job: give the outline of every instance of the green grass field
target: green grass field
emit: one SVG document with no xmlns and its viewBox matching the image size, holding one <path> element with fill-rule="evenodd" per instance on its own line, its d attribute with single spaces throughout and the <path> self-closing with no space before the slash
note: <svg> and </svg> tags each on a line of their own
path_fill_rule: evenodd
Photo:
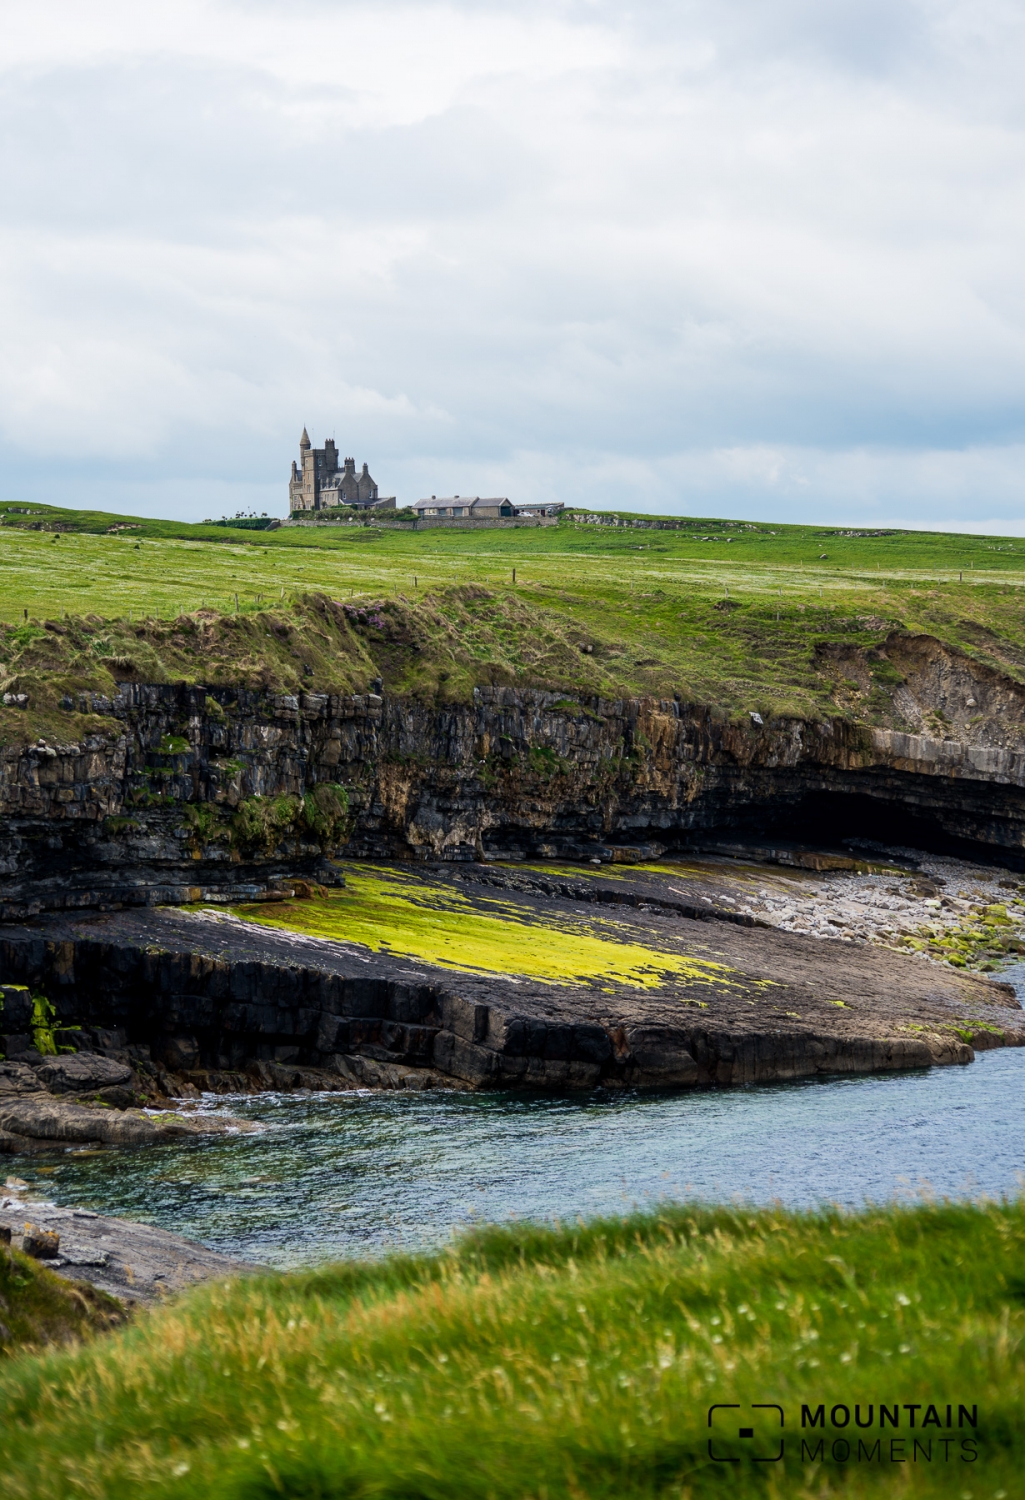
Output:
<svg viewBox="0 0 1025 1500">
<path fill-rule="evenodd" d="M 657 588 L 684 595 L 698 589 L 714 598 L 763 596 L 813 606 L 821 589 L 824 611 L 842 598 L 869 612 L 878 593 L 915 584 L 947 587 L 955 583 L 1015 586 L 1025 582 L 1025 541 L 917 532 L 853 536 L 815 529 L 702 520 L 687 523 L 687 530 L 650 532 L 562 522 L 558 527 L 523 530 L 416 533 L 407 528 L 346 527 L 249 532 L 52 509 L 43 521 L 69 530 L 27 530 L 39 520 L 0 505 L 0 618 L 52 617 L 64 612 L 169 616 L 204 606 L 233 611 L 236 591 L 245 605 L 311 589 L 407 594 L 459 584 L 511 585 L 514 567 L 518 589 L 544 597 L 607 601 L 612 606 L 651 597 Z M 128 524 L 138 528 L 107 535 L 106 526 Z"/>
<path fill-rule="evenodd" d="M 562 523 L 554 528 L 444 533 L 363 527 L 259 533 L 141 520 L 135 530 L 107 534 L 106 525 L 126 525 L 125 518 L 55 510 L 0 511 L 0 691 L 33 691 L 37 710 L 53 710 L 63 692 L 77 684 L 109 691 L 115 679 L 103 662 L 124 657 L 127 674 L 154 680 L 257 681 L 286 690 L 304 686 L 364 687 L 378 674 L 392 691 L 463 698 L 481 681 L 509 682 L 612 695 L 677 693 L 727 710 L 809 715 L 841 712 L 879 723 L 885 704 L 856 701 L 816 652 L 827 641 L 872 647 L 894 629 L 930 633 L 1016 677 L 1025 669 L 1025 542 L 925 533 L 850 536 L 812 529 L 695 520 L 685 530 L 655 531 Z M 309 625 L 301 600 L 315 593 L 352 604 L 386 603 L 403 618 L 387 640 L 364 631 L 360 650 L 343 647 L 305 659 L 272 647 L 276 624 Z M 46 651 L 39 646 L 45 625 L 74 625 L 61 646 L 53 629 Z M 396 646 L 401 634 L 416 638 L 416 662 Z M 0 732 L 7 739 L 18 727 L 3 721 Z M 59 531 L 25 529 L 38 524 L 71 528 Z"/>
<path fill-rule="evenodd" d="M 275 1497 L 400 1500 L 631 1500 L 636 1497 L 822 1500 L 834 1496 L 1018 1497 L 1025 1460 L 1022 1448 L 1025 1210 L 1017 1203 L 982 1206 L 924 1205 L 851 1214 L 673 1207 L 649 1216 L 556 1230 L 529 1226 L 485 1228 L 438 1256 L 339 1266 L 206 1288 L 79 1350 L 18 1358 L 0 1369 L 0 1462 L 5 1500 L 254 1500 Z M 814 1414 L 821 1403 L 825 1427 L 801 1427 L 802 1406 Z M 776 1416 L 754 1403 L 783 1407 L 782 1433 Z M 899 1422 L 882 1428 L 881 1402 Z M 710 1406 L 738 1402 L 738 1409 L 712 1414 Z"/>
<path fill-rule="evenodd" d="M 5 1500 L 327 1497 L 387 1500 L 628 1500 L 632 1497 L 810 1499 L 896 1495 L 1002 1500 L 1020 1495 L 1025 1209 L 1020 1204 L 812 1214 L 675 1207 L 649 1217 L 562 1230 L 488 1228 L 438 1256 L 338 1267 L 207 1288 L 75 1350 L 21 1355 L 0 1365 L 0 1486 Z M 0 691 L 28 693 L 29 710 L 0 709 L 0 742 L 110 727 L 67 701 L 81 687 L 109 693 L 120 680 L 181 681 L 282 690 L 364 691 L 378 674 L 391 692 L 461 701 L 481 682 L 538 685 L 568 693 L 680 695 L 738 713 L 846 714 L 872 723 L 886 719 L 885 684 L 859 699 L 822 664 L 824 643 L 878 646 L 892 629 L 931 633 L 1020 680 L 1025 672 L 1025 542 L 919 533 L 850 537 L 815 529 L 700 520 L 677 532 L 600 527 L 442 534 L 366 529 L 256 533 L 142 520 L 125 532 L 126 517 L 0 506 Z M 708 1454 L 710 1406 L 778 1402 L 787 1414 L 780 1463 L 717 1463 Z M 11 1345 L 92 1332 L 96 1320 L 60 1321 L 22 1269 L 0 1289 L 0 1316 Z M 379 890 L 404 950 L 467 964 L 465 921 L 455 908 L 427 931 L 415 904 Z M 801 1431 L 801 1406 L 874 1406 L 874 1428 Z M 936 1404 L 940 1426 L 911 1433 L 904 1403 Z M 946 1429 L 946 1403 L 977 1408 L 978 1427 Z M 879 1432 L 879 1403 L 901 1406 L 901 1429 Z M 546 963 L 578 962 L 573 935 Z M 876 1458 L 859 1458 L 860 1439 L 885 1440 Z M 761 1407 L 751 1418 L 758 1443 L 770 1441 Z"/>
</svg>

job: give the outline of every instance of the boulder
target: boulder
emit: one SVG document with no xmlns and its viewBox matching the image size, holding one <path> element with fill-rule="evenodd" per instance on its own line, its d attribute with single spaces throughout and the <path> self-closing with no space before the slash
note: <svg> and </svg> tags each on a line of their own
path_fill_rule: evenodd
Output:
<svg viewBox="0 0 1025 1500">
<path fill-rule="evenodd" d="M 1 1061 L 0 1066 L 0 1098 L 4 1098 L 40 1092 L 41 1084 L 33 1068 L 20 1061 Z"/>
<path fill-rule="evenodd" d="M 99 1054 L 82 1052 L 49 1058 L 34 1070 L 38 1081 L 50 1092 L 56 1094 L 85 1092 L 128 1084 L 132 1077 L 131 1067 Z"/>
<path fill-rule="evenodd" d="M 46 1142 L 40 1142 L 19 1134 L 0 1129 L 0 1154 L 29 1154 L 33 1152 L 42 1153 L 51 1149 Z"/>
<path fill-rule="evenodd" d="M 54 1259 L 59 1255 L 60 1237 L 56 1231 L 48 1230 L 27 1222 L 21 1244 L 22 1252 L 37 1259 Z"/>
</svg>

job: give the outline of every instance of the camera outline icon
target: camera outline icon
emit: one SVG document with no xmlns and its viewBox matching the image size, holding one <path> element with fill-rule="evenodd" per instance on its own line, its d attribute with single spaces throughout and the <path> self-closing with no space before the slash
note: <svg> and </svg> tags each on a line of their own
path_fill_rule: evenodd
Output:
<svg viewBox="0 0 1025 1500">
<path fill-rule="evenodd" d="M 771 1411 L 778 1413 L 780 1431 L 785 1425 L 783 1407 L 777 1403 L 752 1403 L 748 1408 L 739 1403 L 716 1403 L 708 1408 L 707 1423 L 710 1430 L 715 1424 L 715 1414 L 720 1412 Z M 731 1446 L 738 1442 L 755 1441 L 755 1424 L 753 1420 L 749 1426 L 739 1423 L 735 1428 L 731 1428 L 728 1440 Z M 744 1455 L 749 1461 L 758 1463 L 779 1462 L 784 1458 L 784 1440 L 781 1435 L 778 1440 L 778 1451 L 770 1454 L 751 1453 Z M 708 1438 L 708 1456 L 714 1462 L 739 1463 L 743 1461 L 742 1455 L 731 1456 L 715 1452 L 715 1435 Z M 720 1434 L 720 1447 L 725 1446 L 726 1434 L 723 1430 Z"/>
</svg>

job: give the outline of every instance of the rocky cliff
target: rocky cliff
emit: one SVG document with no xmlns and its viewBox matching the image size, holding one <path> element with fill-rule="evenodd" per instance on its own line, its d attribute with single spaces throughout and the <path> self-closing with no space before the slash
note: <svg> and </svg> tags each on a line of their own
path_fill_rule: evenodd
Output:
<svg viewBox="0 0 1025 1500">
<path fill-rule="evenodd" d="M 158 1094 L 205 1089 L 470 1086 L 547 1089 L 725 1086 L 838 1073 L 855 1074 L 970 1062 L 976 1049 L 1025 1043 L 1021 1010 L 1010 987 L 865 944 L 843 945 L 709 917 L 705 921 L 672 909 L 672 875 L 660 878 L 669 901 L 616 911 L 619 938 L 653 945 L 652 963 L 675 951 L 713 961 L 713 972 L 662 979 L 648 988 L 608 978 L 554 984 L 494 971 L 458 971 L 346 941 L 325 941 L 210 914 L 137 910 L 7 925 L 0 940 L 0 970 L 9 979 L 43 990 L 54 1008 L 57 1039 L 89 1047 L 134 1073 L 134 1087 Z M 549 895 L 538 888 L 505 895 L 541 934 L 572 923 L 580 895 Z M 48 1085 L 68 1064 L 36 1055 L 31 1034 L 0 1037 L 9 1055 Z M 30 1133 L 24 1108 L 0 1114 L 8 1132 Z M 126 1103 L 107 1090 L 99 1092 L 109 1104 Z"/>
<path fill-rule="evenodd" d="M 977 666 L 970 681 L 934 684 L 930 719 L 918 708 L 919 733 L 869 726 L 839 716 L 815 721 L 732 716 L 674 699 L 604 699 L 509 687 L 479 687 L 468 703 L 443 703 L 375 693 L 282 695 L 253 690 L 122 683 L 114 696 L 86 695 L 78 707 L 104 726 L 73 743 L 40 742 L 4 749 L 0 763 L 0 915 L 10 920 L 43 910 L 254 898 L 289 889 L 289 881 L 333 879 L 326 857 L 343 844 L 353 856 L 455 860 L 500 856 L 615 857 L 617 849 L 655 844 L 672 848 L 714 833 L 773 830 L 794 836 L 883 835 L 989 853 L 1014 868 L 1025 867 L 1025 750 L 1018 744 L 1021 703 L 992 703 L 988 714 L 972 714 L 986 688 Z M 934 659 L 919 674 L 937 676 Z"/>
</svg>

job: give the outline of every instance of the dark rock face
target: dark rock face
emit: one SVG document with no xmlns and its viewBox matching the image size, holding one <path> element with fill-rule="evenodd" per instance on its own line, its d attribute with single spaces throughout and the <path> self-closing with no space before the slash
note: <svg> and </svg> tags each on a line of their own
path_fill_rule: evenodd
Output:
<svg viewBox="0 0 1025 1500">
<path fill-rule="evenodd" d="M 48 1059 L 34 1070 L 36 1078 L 52 1094 L 76 1093 L 130 1084 L 133 1070 L 127 1065 L 100 1054 L 82 1052 Z"/>
<path fill-rule="evenodd" d="M 989 852 L 1015 867 L 1025 867 L 1025 757 L 1017 727 L 981 744 L 964 711 L 955 723 L 952 699 L 991 702 L 1014 714 L 1024 707 L 1006 685 L 983 682 L 983 668 L 945 665 L 922 646 L 916 669 L 922 691 L 947 704 L 950 738 L 871 728 L 844 720 L 728 721 L 710 708 L 663 700 L 576 701 L 558 693 L 481 687 L 470 705 L 429 704 L 377 695 L 276 697 L 259 693 L 123 684 L 117 696 L 85 705 L 110 720 L 110 730 L 73 745 L 12 748 L 0 760 L 0 918 L 19 918 L 38 911 L 273 897 L 297 877 L 330 882 L 333 841 L 299 819 L 256 841 L 237 826 L 239 810 L 257 799 L 307 798 L 325 784 L 346 786 L 351 810 L 347 851 L 356 856 L 470 861 L 487 855 L 614 858 L 629 849 L 677 847 L 711 832 L 785 830 L 872 834 Z M 915 721 L 909 688 L 906 722 Z"/>
<path fill-rule="evenodd" d="M 729 1085 L 840 1073 L 865 1073 L 972 1061 L 975 1046 L 1025 1044 L 1021 1010 L 1010 987 L 866 945 L 839 945 L 759 927 L 655 913 L 647 906 L 633 919 L 622 909 L 616 923 L 668 948 L 674 943 L 724 964 L 722 983 L 684 977 L 647 990 L 604 981 L 591 987 L 547 984 L 508 976 L 453 973 L 404 958 L 235 922 L 167 911 L 112 913 L 72 922 L 62 917 L 8 929 L 0 944 L 2 972 L 45 989 L 64 1019 L 80 1021 L 88 1035 L 117 1027 L 116 1061 L 132 1061 L 140 1076 L 154 1074 L 165 1093 L 195 1089 L 422 1087 L 521 1088 L 563 1091 L 601 1086 L 654 1088 Z M 171 1080 L 152 1059 L 198 1059 Z M 0 1110 L 0 1128 L 17 1134 L 16 1098 Z M 553 920 L 566 919 L 570 903 L 555 897 L 548 908 Z"/>
</svg>

